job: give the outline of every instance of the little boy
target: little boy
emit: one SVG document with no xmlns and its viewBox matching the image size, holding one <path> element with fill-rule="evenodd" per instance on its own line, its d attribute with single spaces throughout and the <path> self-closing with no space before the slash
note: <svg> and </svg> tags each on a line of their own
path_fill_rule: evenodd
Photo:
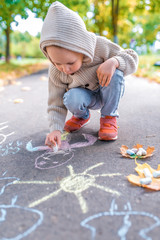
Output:
<svg viewBox="0 0 160 240">
<path fill-rule="evenodd" d="M 40 48 L 45 55 L 51 62 L 49 69 L 49 89 L 48 108 L 50 132 L 46 138 L 45 144 L 51 147 L 57 144 L 60 148 L 61 142 L 61 133 L 65 130 L 69 132 L 77 131 L 89 122 L 90 118 L 90 114 L 89 109 L 101 109 L 100 128 L 98 135 L 100 140 L 116 140 L 118 135 L 116 118 L 119 116 L 117 111 L 119 102 L 124 90 L 124 79 L 123 77 L 136 71 L 138 62 L 138 57 L 134 50 L 129 49 L 125 50 L 110 41 L 104 37 L 97 36 L 93 33 L 87 31 L 84 23 L 78 14 L 69 9 L 59 2 L 54 2 L 50 7 L 44 22 L 41 34 Z M 65 119 L 67 114 L 67 109 L 74 115 L 65 124 Z"/>
</svg>

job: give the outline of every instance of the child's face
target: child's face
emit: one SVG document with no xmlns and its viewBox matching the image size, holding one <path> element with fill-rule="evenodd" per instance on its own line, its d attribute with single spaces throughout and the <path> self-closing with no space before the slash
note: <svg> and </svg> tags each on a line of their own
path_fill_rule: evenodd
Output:
<svg viewBox="0 0 160 240">
<path fill-rule="evenodd" d="M 54 46 L 48 46 L 46 49 L 49 56 L 50 60 L 56 67 L 59 71 L 63 72 L 68 75 L 70 74 L 74 74 L 76 72 L 81 68 L 83 59 L 83 54 L 75 52 L 62 48 Z"/>
</svg>

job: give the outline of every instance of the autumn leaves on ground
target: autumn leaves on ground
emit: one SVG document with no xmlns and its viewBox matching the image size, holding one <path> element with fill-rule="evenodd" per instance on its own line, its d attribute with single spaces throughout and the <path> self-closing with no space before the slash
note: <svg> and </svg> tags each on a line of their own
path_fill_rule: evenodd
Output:
<svg viewBox="0 0 160 240">
<path fill-rule="evenodd" d="M 11 84 L 15 84 L 17 79 L 24 76 L 34 73 L 40 70 L 48 68 L 49 63 L 48 60 L 42 59 L 25 59 L 21 60 L 14 60 L 9 63 L 1 63 L 1 60 L 0 63 L 0 87 L 5 86 Z"/>
</svg>

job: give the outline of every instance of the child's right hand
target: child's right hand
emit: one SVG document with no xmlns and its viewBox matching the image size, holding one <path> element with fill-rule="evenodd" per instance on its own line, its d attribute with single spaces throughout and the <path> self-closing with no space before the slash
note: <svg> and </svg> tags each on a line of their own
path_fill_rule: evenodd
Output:
<svg viewBox="0 0 160 240">
<path fill-rule="evenodd" d="M 56 130 L 48 134 L 45 141 L 45 145 L 50 146 L 48 147 L 52 148 L 57 145 L 55 144 L 57 144 L 59 149 L 61 145 L 61 132 L 58 130 Z"/>
</svg>

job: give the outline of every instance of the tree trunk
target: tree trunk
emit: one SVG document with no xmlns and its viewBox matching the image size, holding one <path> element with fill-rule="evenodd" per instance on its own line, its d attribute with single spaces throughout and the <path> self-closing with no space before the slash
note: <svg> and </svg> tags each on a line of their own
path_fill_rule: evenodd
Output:
<svg viewBox="0 0 160 240">
<path fill-rule="evenodd" d="M 118 31 L 118 22 L 119 6 L 119 0 L 112 0 L 112 20 L 113 36 L 113 41 L 116 43 L 118 43 L 118 35 L 117 37 Z"/>
<path fill-rule="evenodd" d="M 5 31 L 6 33 L 6 53 L 5 60 L 8 64 L 10 60 L 10 25 L 7 25 L 7 27 Z"/>
</svg>

